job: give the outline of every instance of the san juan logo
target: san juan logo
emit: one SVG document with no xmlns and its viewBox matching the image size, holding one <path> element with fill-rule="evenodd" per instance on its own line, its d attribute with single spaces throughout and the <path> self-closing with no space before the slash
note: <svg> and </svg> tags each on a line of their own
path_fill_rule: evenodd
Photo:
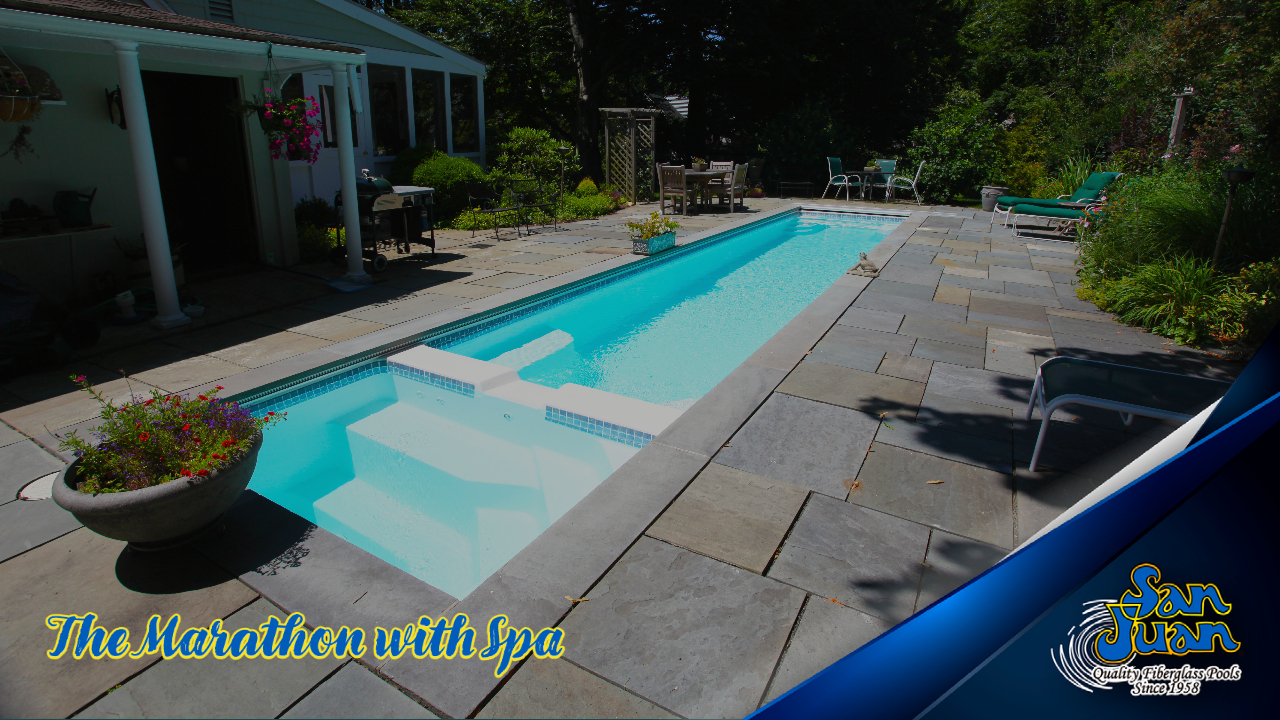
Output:
<svg viewBox="0 0 1280 720">
<path fill-rule="evenodd" d="M 1215 652 L 1235 653 L 1242 646 L 1232 633 L 1228 620 L 1232 608 L 1215 584 L 1161 584 L 1161 570 L 1153 564 L 1140 564 L 1131 571 L 1131 586 L 1117 599 L 1099 599 L 1083 603 L 1083 620 L 1069 630 L 1067 641 L 1049 652 L 1056 667 L 1068 682 L 1087 692 L 1112 689 L 1113 684 L 1128 684 L 1132 696 L 1199 695 L 1204 682 L 1240 680 L 1241 672 L 1239 664 L 1197 666 L 1193 661 Z"/>
</svg>

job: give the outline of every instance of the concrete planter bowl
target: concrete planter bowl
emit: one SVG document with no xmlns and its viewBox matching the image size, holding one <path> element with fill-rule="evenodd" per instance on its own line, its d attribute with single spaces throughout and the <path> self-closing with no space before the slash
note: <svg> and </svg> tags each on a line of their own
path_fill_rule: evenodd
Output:
<svg viewBox="0 0 1280 720">
<path fill-rule="evenodd" d="M 651 255 L 674 247 L 675 241 L 675 232 L 671 232 L 644 240 L 633 240 L 633 254 L 644 255 Z"/>
<path fill-rule="evenodd" d="M 87 528 L 103 536 L 128 542 L 140 549 L 168 547 L 195 536 L 218 519 L 236 501 L 251 479 L 263 438 L 259 431 L 246 455 L 232 466 L 212 473 L 206 477 L 180 478 L 164 484 L 136 490 L 92 495 L 75 490 L 81 460 L 77 460 L 64 470 L 53 486 L 53 499 Z"/>
</svg>

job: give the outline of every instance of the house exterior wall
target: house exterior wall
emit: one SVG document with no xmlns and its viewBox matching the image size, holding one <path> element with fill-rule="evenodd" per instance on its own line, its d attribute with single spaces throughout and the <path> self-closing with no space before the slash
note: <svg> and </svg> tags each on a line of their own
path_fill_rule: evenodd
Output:
<svg viewBox="0 0 1280 720">
<path fill-rule="evenodd" d="M 390 35 L 312 0 L 233 0 L 234 24 L 247 28 L 321 40 L 326 40 L 352 46 L 375 47 L 419 53 L 424 52 L 421 48 Z M 180 0 L 168 3 L 176 12 L 193 17 L 221 21 L 208 16 L 206 0 Z"/>
</svg>

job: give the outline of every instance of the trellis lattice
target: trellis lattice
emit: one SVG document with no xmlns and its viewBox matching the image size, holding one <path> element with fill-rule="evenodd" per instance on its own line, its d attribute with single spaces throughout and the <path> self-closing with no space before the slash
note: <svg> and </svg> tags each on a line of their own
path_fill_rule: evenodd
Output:
<svg viewBox="0 0 1280 720">
<path fill-rule="evenodd" d="M 609 108 L 601 110 L 604 117 L 605 182 L 616 186 L 629 203 L 633 203 L 654 198 L 654 164 L 656 141 L 656 115 L 661 111 L 636 108 Z"/>
</svg>

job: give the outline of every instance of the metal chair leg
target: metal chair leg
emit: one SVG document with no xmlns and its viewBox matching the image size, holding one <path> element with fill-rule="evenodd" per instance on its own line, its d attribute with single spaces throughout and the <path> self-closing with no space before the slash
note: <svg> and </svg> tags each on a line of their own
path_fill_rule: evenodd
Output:
<svg viewBox="0 0 1280 720">
<path fill-rule="evenodd" d="M 1051 413 L 1042 418 L 1042 423 L 1033 454 L 1028 470 L 1030 472 L 1034 472 L 1037 467 L 1043 443 L 1045 439 L 1050 420 Z"/>
</svg>

